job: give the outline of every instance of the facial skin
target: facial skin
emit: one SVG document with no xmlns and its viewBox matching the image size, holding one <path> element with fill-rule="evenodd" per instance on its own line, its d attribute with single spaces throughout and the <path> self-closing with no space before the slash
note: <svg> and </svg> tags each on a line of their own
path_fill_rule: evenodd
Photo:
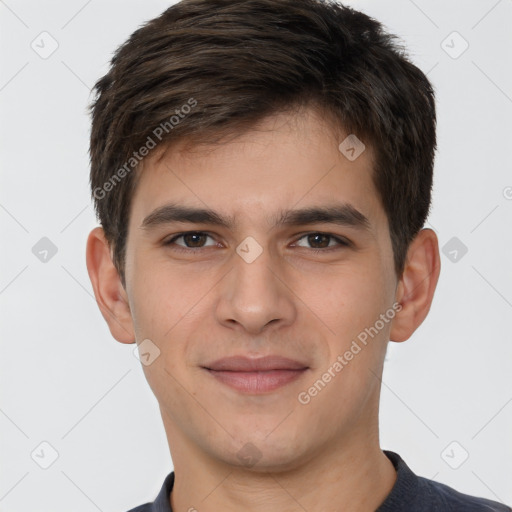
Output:
<svg viewBox="0 0 512 512">
<path fill-rule="evenodd" d="M 160 349 L 160 356 L 142 369 L 159 403 L 175 469 L 175 484 L 170 499 L 174 510 L 222 511 L 241 510 L 253 511 L 338 510 L 339 503 L 350 504 L 349 511 L 374 511 L 390 492 L 397 475 L 378 445 L 378 406 L 383 362 L 388 339 L 398 342 L 408 339 L 428 313 L 440 271 L 437 237 L 431 229 L 422 230 L 410 246 L 404 275 L 396 277 L 387 218 L 371 179 L 372 153 L 369 147 L 352 163 L 339 151 L 333 129 L 309 109 L 302 115 L 280 114 L 266 119 L 254 130 L 218 146 L 180 153 L 181 144 L 152 154 L 145 161 L 132 204 L 126 255 L 126 289 L 121 285 L 101 229 L 94 229 L 88 240 L 87 263 L 96 298 L 114 337 L 123 344 L 149 339 Z M 256 356 L 279 355 L 303 362 L 308 368 L 299 379 L 268 393 L 254 394 L 239 392 L 218 381 L 202 367 L 216 359 L 234 355 Z M 369 228 L 320 222 L 308 225 L 276 225 L 282 211 L 349 204 L 369 220 Z M 188 222 L 158 223 L 144 227 L 145 218 L 169 203 L 210 210 L 236 221 L 233 227 Z M 298 400 L 350 347 L 359 334 L 389 311 L 396 313 L 362 349 L 305 405 Z M 262 248 L 262 253 L 249 264 L 235 250 L 249 236 Z M 178 238 L 172 246 L 164 243 L 183 232 L 200 232 L 207 236 Z M 242 453 L 253 455 L 254 466 L 243 465 Z M 329 237 L 307 237 L 321 232 Z M 336 238 L 349 242 L 341 246 Z"/>
</svg>

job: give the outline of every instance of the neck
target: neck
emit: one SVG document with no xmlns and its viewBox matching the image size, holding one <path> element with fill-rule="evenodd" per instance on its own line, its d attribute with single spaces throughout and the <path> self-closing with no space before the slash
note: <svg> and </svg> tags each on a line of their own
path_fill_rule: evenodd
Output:
<svg viewBox="0 0 512 512">
<path fill-rule="evenodd" d="M 250 469 L 227 464 L 208 455 L 182 433 L 174 429 L 164 417 L 168 438 L 173 440 L 171 453 L 175 469 L 175 482 L 170 498 L 172 510 L 176 512 L 211 510 L 261 512 L 281 512 L 335 510 L 355 512 L 371 512 L 376 510 L 390 492 L 396 480 L 396 472 L 391 462 L 378 446 L 378 425 L 374 425 L 373 432 L 369 432 L 364 429 L 347 437 L 350 441 L 331 444 L 317 451 L 314 456 L 285 470 L 258 470 L 256 466 Z"/>
</svg>

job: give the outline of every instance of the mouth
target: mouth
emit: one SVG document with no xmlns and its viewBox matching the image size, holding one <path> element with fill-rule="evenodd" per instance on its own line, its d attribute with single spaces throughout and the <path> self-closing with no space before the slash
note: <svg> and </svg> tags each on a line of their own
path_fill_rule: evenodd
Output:
<svg viewBox="0 0 512 512">
<path fill-rule="evenodd" d="M 248 358 L 244 356 L 235 356 L 217 360 L 203 367 L 209 374 L 222 383 L 238 391 L 250 394 L 259 394 L 273 391 L 300 378 L 310 368 L 301 362 L 279 356 L 269 356 L 258 358 Z"/>
</svg>

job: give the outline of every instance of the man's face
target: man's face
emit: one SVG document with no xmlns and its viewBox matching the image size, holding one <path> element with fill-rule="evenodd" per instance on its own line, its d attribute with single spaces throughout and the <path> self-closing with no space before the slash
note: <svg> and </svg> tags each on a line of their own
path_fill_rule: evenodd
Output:
<svg viewBox="0 0 512 512">
<path fill-rule="evenodd" d="M 371 179 L 372 157 L 369 147 L 352 162 L 338 148 L 340 143 L 325 124 L 310 111 L 302 119 L 284 115 L 270 117 L 256 129 L 223 145 L 187 153 L 171 148 L 161 159 L 147 158 L 132 204 L 126 255 L 126 290 L 138 344 L 147 338 L 161 351 L 159 356 L 143 370 L 158 400 L 170 444 L 195 446 L 215 460 L 242 466 L 244 457 L 257 463 L 254 469 L 284 469 L 320 453 L 361 441 L 377 420 L 379 380 L 389 333 L 397 285 L 387 219 Z M 214 361 L 231 356 L 262 357 L 272 354 L 296 361 L 303 370 L 282 370 L 271 374 L 211 371 Z M 169 210 L 153 213 L 169 204 L 212 211 L 234 223 L 229 227 L 210 222 L 170 221 Z M 314 223 L 279 223 L 287 211 L 330 208 L 346 213 L 356 210 L 362 215 L 346 215 L 341 223 L 328 222 L 317 217 Z M 171 244 L 165 243 L 185 232 L 201 232 L 178 238 Z M 369 224 L 360 222 L 363 214 Z"/>
</svg>

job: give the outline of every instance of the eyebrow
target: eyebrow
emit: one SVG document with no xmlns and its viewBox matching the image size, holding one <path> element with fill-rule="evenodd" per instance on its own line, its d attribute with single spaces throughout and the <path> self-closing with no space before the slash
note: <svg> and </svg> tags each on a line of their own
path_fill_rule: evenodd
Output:
<svg viewBox="0 0 512 512">
<path fill-rule="evenodd" d="M 366 231 L 371 231 L 371 224 L 368 218 L 351 204 L 343 203 L 322 207 L 309 207 L 302 209 L 281 211 L 273 218 L 275 226 L 295 226 L 322 223 L 332 224 L 351 227 Z M 212 210 L 170 203 L 156 209 L 143 219 L 141 229 L 150 230 L 159 226 L 175 222 L 198 224 L 208 224 L 231 229 L 238 225 L 233 217 L 224 216 Z"/>
</svg>

